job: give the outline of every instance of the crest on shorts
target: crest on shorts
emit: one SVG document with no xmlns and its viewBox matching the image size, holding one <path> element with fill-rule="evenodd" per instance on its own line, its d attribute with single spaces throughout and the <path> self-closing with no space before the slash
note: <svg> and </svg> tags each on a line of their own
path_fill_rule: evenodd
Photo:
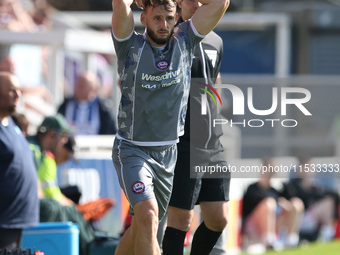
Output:
<svg viewBox="0 0 340 255">
<path fill-rule="evenodd" d="M 136 194 L 140 194 L 144 192 L 145 190 L 145 184 L 141 181 L 137 181 L 133 183 L 132 186 L 132 191 Z"/>
</svg>

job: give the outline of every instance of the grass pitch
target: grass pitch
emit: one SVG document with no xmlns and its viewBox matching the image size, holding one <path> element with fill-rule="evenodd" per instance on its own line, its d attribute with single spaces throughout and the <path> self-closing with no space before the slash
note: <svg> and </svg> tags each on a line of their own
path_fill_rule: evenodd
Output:
<svg viewBox="0 0 340 255">
<path fill-rule="evenodd" d="M 297 248 L 293 249 L 285 250 L 279 252 L 275 251 L 269 251 L 264 254 L 267 255 L 340 255 L 340 241 L 339 239 L 328 243 L 314 242 L 316 243 L 310 243 L 306 245 L 302 245 Z"/>
</svg>

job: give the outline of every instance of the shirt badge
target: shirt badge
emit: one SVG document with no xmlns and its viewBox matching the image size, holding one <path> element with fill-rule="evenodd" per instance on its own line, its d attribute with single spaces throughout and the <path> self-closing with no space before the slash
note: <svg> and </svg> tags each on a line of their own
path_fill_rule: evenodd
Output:
<svg viewBox="0 0 340 255">
<path fill-rule="evenodd" d="M 164 60 L 160 60 L 162 61 L 158 61 L 156 64 L 157 69 L 162 70 L 160 71 L 166 70 L 169 66 L 169 62 L 168 62 Z"/>
</svg>

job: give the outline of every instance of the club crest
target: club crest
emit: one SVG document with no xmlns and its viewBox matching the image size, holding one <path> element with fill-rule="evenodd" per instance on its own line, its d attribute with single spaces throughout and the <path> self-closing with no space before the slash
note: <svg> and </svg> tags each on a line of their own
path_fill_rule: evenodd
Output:
<svg viewBox="0 0 340 255">
<path fill-rule="evenodd" d="M 132 191 L 136 194 L 140 194 L 144 192 L 145 190 L 145 186 L 143 182 L 141 181 L 137 181 L 133 183 L 132 186 Z"/>
<path fill-rule="evenodd" d="M 168 62 L 164 60 L 160 60 L 162 61 L 158 61 L 156 64 L 157 69 L 162 70 L 164 70 L 168 68 L 169 66 L 169 62 Z"/>
</svg>

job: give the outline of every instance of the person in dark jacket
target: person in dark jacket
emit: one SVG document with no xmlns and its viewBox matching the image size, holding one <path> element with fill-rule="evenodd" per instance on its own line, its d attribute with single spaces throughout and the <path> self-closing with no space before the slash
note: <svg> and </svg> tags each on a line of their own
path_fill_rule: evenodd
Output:
<svg viewBox="0 0 340 255">
<path fill-rule="evenodd" d="M 99 79 L 96 74 L 86 71 L 79 76 L 76 83 L 74 91 L 74 96 L 70 98 L 66 98 L 62 104 L 58 107 L 58 112 L 65 116 L 67 121 L 75 130 L 75 135 L 107 135 L 116 133 L 116 123 L 114 111 L 114 107 L 110 107 L 108 101 L 101 98 L 98 95 L 100 84 Z"/>
<path fill-rule="evenodd" d="M 279 190 L 275 189 L 271 184 L 271 179 L 275 172 L 268 171 L 257 181 L 248 186 L 243 196 L 242 211 L 242 231 L 244 240 L 248 239 L 248 244 L 252 243 L 252 241 L 256 240 L 263 244 L 267 248 L 272 248 L 276 249 L 283 248 L 283 245 L 287 247 L 294 247 L 298 245 L 299 241 L 299 234 L 300 219 L 304 209 L 301 199 L 296 197 L 292 197 L 289 199 L 284 198 Z M 263 166 L 265 166 L 269 169 L 274 166 L 272 159 L 268 158 L 263 159 Z M 284 244 L 280 243 L 278 239 L 278 234 L 283 233 L 287 236 Z"/>
<path fill-rule="evenodd" d="M 28 227 L 34 226 L 38 224 L 39 216 L 39 202 L 37 194 L 37 176 L 35 167 L 28 143 L 19 128 L 14 122 L 11 116 L 15 111 L 19 102 L 20 94 L 21 96 L 19 80 L 12 74 L 8 72 L 0 72 L 0 249 L 16 249 L 21 248 L 22 234 L 22 229 Z"/>
<path fill-rule="evenodd" d="M 162 246 L 164 255 L 183 255 L 184 241 L 191 226 L 194 216 L 194 205 L 199 205 L 202 212 L 202 222 L 194 233 L 192 241 L 190 254 L 225 254 L 222 232 L 227 224 L 227 204 L 229 197 L 230 176 L 229 172 L 213 178 L 200 175 L 192 176 L 194 167 L 199 165 L 208 167 L 218 165 L 227 169 L 228 165 L 220 138 L 223 134 L 221 127 L 213 127 L 213 120 L 221 118 L 212 99 L 207 96 L 207 103 L 209 110 L 205 115 L 201 115 L 201 103 L 202 93 L 208 86 L 214 89 L 215 84 L 219 81 L 219 75 L 223 52 L 223 40 L 212 30 L 205 37 L 195 49 L 193 62 L 191 68 L 191 82 L 190 93 L 183 135 L 178 144 L 178 155 L 171 198 L 169 203 L 167 225 L 164 235 Z M 178 5 L 181 9 L 181 15 L 176 26 L 189 21 L 200 7 L 200 2 L 188 0 L 179 0 Z"/>
<path fill-rule="evenodd" d="M 324 242 L 331 241 L 335 235 L 335 223 L 339 218 L 339 214 L 338 210 L 340 197 L 338 193 L 330 190 L 317 184 L 314 180 L 316 172 L 321 172 L 322 169 L 317 168 L 319 164 L 315 164 L 311 163 L 311 159 L 308 157 L 301 157 L 299 165 L 294 171 L 297 175 L 297 178 L 293 178 L 288 182 L 284 184 L 284 188 L 281 194 L 288 199 L 296 197 L 302 200 L 305 208 L 305 211 L 303 215 L 300 230 L 300 236 L 302 239 L 306 239 L 310 241 L 314 241 L 318 238 Z"/>
</svg>

